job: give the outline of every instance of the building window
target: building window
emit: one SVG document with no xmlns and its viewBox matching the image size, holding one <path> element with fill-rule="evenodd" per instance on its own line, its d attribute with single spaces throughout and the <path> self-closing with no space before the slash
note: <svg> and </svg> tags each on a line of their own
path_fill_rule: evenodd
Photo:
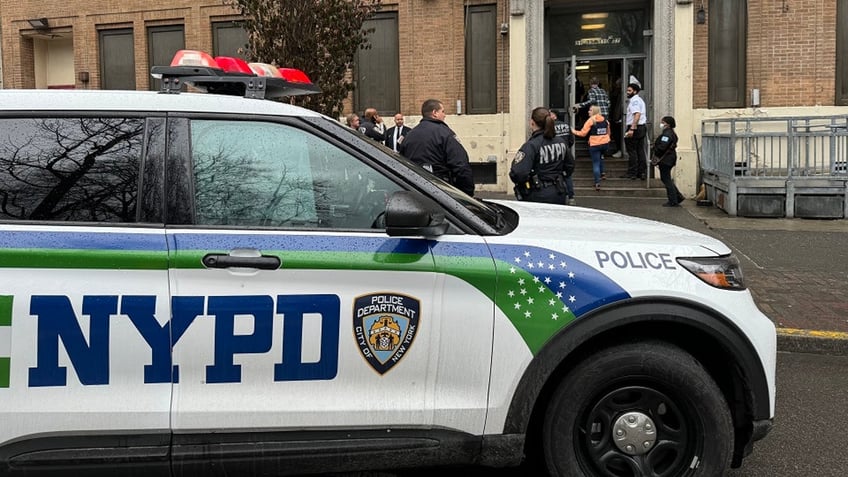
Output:
<svg viewBox="0 0 848 477">
<path fill-rule="evenodd" d="M 133 33 L 132 28 L 125 29 L 103 30 L 99 31 L 99 46 L 101 89 L 113 89 L 132 90 L 136 89 L 136 79 L 135 74 Z"/>
<path fill-rule="evenodd" d="M 162 26 L 148 27 L 147 31 L 148 37 L 148 57 L 150 66 L 160 66 L 169 65 L 177 51 L 185 48 L 184 31 L 184 26 L 180 25 L 171 25 L 167 26 Z M 150 77 L 150 90 L 158 91 L 161 87 L 161 80 Z"/>
<path fill-rule="evenodd" d="M 496 5 L 467 6 L 465 39 L 466 87 L 466 112 L 472 114 L 495 113 L 497 100 L 497 24 Z"/>
<path fill-rule="evenodd" d="M 360 112 L 367 108 L 372 107 L 376 108 L 381 115 L 391 116 L 400 111 L 400 83 L 398 21 L 398 17 L 396 12 L 377 13 L 370 19 L 364 22 L 363 28 L 367 30 L 374 29 L 367 37 L 371 48 L 358 50 L 355 63 L 355 72 L 354 109 Z"/>
<path fill-rule="evenodd" d="M 836 38 L 836 86 L 835 105 L 848 105 L 848 0 L 838 0 L 837 5 Z"/>
<path fill-rule="evenodd" d="M 708 108 L 728 108 L 745 107 L 746 93 L 746 55 L 747 33 L 747 1 L 739 0 L 710 0 L 709 5 L 708 88 Z"/>
<path fill-rule="evenodd" d="M 248 33 L 240 23 L 236 21 L 225 21 L 221 22 L 212 22 L 213 55 L 217 56 L 238 57 L 246 60 L 247 58 L 244 51 L 247 47 L 248 41 Z"/>
</svg>

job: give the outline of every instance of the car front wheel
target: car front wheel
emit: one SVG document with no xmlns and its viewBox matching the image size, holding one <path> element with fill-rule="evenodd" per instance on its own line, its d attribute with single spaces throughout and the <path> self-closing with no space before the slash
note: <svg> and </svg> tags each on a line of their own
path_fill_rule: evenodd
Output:
<svg viewBox="0 0 848 477">
<path fill-rule="evenodd" d="M 554 477 L 577 476 L 607 476 L 614 477 L 647 476 L 660 477 L 683 476 L 715 476 L 724 474 L 730 462 L 733 446 L 733 429 L 728 406 L 718 387 L 700 363 L 680 348 L 664 342 L 653 341 L 615 346 L 601 351 L 585 359 L 571 370 L 556 389 L 548 408 L 543 429 L 543 448 L 549 473 Z"/>
</svg>

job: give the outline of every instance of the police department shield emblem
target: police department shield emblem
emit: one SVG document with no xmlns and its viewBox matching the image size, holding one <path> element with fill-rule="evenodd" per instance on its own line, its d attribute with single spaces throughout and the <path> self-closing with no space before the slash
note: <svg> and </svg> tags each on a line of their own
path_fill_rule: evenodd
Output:
<svg viewBox="0 0 848 477">
<path fill-rule="evenodd" d="M 418 330 L 419 322 L 420 301 L 410 296 L 390 293 L 378 293 L 358 297 L 354 300 L 353 319 L 353 328 L 358 347 L 368 364 L 381 375 L 386 373 L 402 359 L 409 350 Z"/>
</svg>

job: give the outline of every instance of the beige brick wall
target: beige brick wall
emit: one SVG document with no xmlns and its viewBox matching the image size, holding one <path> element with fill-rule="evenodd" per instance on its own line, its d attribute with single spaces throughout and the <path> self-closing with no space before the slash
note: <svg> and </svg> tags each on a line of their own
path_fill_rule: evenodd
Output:
<svg viewBox="0 0 848 477">
<path fill-rule="evenodd" d="M 760 89 L 760 107 L 833 105 L 835 96 L 836 24 L 836 0 L 779 1 L 765 0 L 748 0 L 748 31 L 746 75 L 746 106 L 750 106 L 752 88 Z M 695 108 L 707 108 L 708 48 L 709 11 L 707 11 L 707 24 L 694 26 L 694 48 L 693 103 Z"/>
</svg>

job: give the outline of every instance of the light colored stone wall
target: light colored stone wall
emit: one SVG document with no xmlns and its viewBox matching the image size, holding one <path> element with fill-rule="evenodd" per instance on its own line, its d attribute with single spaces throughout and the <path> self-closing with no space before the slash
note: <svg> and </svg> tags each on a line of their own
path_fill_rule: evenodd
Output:
<svg viewBox="0 0 848 477">
<path fill-rule="evenodd" d="M 457 135 L 469 156 L 469 161 L 473 163 L 496 163 L 498 175 L 496 184 L 477 185 L 477 190 L 497 192 L 511 190 L 511 183 L 508 177 L 508 172 L 514 152 L 508 153 L 511 138 L 509 129 L 511 118 L 509 113 L 500 113 L 487 115 L 448 115 L 445 121 Z M 405 116 L 405 124 L 411 128 L 420 122 L 421 116 Z"/>
</svg>

